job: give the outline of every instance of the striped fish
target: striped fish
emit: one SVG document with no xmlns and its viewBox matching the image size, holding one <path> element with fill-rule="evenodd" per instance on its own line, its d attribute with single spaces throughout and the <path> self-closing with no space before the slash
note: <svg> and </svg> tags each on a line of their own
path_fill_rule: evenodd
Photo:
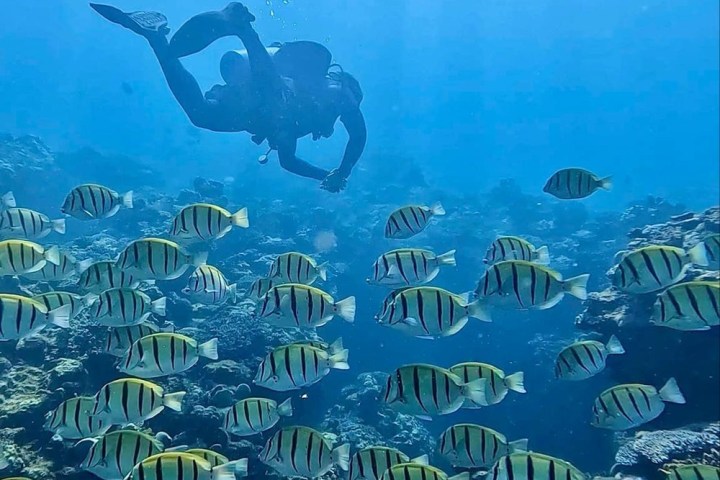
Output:
<svg viewBox="0 0 720 480">
<path fill-rule="evenodd" d="M 237 288 L 236 284 L 229 285 L 227 280 L 220 270 L 213 266 L 207 265 L 203 265 L 196 268 L 194 272 L 189 277 L 187 286 L 181 291 L 195 300 L 201 303 L 213 305 L 219 305 L 225 303 L 228 299 L 234 304 L 236 300 L 236 294 Z"/>
<path fill-rule="evenodd" d="M 59 440 L 68 439 L 72 439 L 76 440 L 97 435 L 102 435 L 112 426 L 105 423 L 100 419 L 90 415 L 94 407 L 95 401 L 93 397 L 75 397 L 65 401 L 56 408 L 46 414 L 44 428 L 55 433 L 54 438 Z"/>
<path fill-rule="evenodd" d="M 293 410 L 290 397 L 279 405 L 276 401 L 265 398 L 247 398 L 236 403 L 226 412 L 222 429 L 227 432 L 240 436 L 250 436 L 268 430 L 278 423 L 281 417 L 293 415 Z"/>
<path fill-rule="evenodd" d="M 22 208 L 11 208 L 6 210 L 0 211 L 0 233 L 17 238 L 22 238 L 32 240 L 43 238 L 54 231 L 60 234 L 64 234 L 66 230 L 65 219 L 51 220 L 48 216 L 30 209 Z"/>
<path fill-rule="evenodd" d="M 258 371 L 252 383 L 276 391 L 286 391 L 299 389 L 316 383 L 329 373 L 331 369 L 346 370 L 350 368 L 347 362 L 348 353 L 346 349 L 332 355 L 325 351 L 311 346 L 290 344 L 278 347 L 266 355 L 259 366 Z"/>
<path fill-rule="evenodd" d="M 56 265 L 50 262 L 46 262 L 43 268 L 34 272 L 21 274 L 23 277 L 31 280 L 51 282 L 59 282 L 67 279 L 75 273 L 81 274 L 92 262 L 88 260 L 82 261 L 78 261 L 71 255 L 60 250 L 58 252 L 59 263 Z"/>
<path fill-rule="evenodd" d="M 570 168 L 560 170 L 553 174 L 548 180 L 542 191 L 552 195 L 560 199 L 578 199 L 587 197 L 599 189 L 610 191 L 612 187 L 612 177 L 600 178 L 593 173 L 583 169 L 577 168 Z"/>
<path fill-rule="evenodd" d="M 504 371 L 490 364 L 475 362 L 465 362 L 453 366 L 449 370 L 460 378 L 465 383 L 480 379 L 485 379 L 484 402 L 477 402 L 465 401 L 463 408 L 473 409 L 496 404 L 501 402 L 507 395 L 510 390 L 519 393 L 526 393 L 524 386 L 524 372 L 519 372 L 509 375 L 505 375 Z"/>
<path fill-rule="evenodd" d="M 105 326 L 118 327 L 137 325 L 146 321 L 152 313 L 165 317 L 166 297 L 162 297 L 154 301 L 147 295 L 141 291 L 129 288 L 113 288 L 100 293 L 98 300 L 94 303 L 89 311 L 90 318 Z"/>
<path fill-rule="evenodd" d="M 184 453 L 200 457 L 209 463 L 213 467 L 215 467 L 226 464 L 230 462 L 229 458 L 223 455 L 211 450 L 198 448 L 186 450 L 185 449 Z"/>
<path fill-rule="evenodd" d="M 393 301 L 388 307 L 384 317 L 378 322 L 413 336 L 430 339 L 454 335 L 458 332 L 467 324 L 469 316 L 484 321 L 490 321 L 479 302 L 468 303 L 464 297 L 452 293 L 440 288 L 424 286 L 406 289 L 396 295 Z"/>
<path fill-rule="evenodd" d="M 45 305 L 48 311 L 54 310 L 68 304 L 71 308 L 71 319 L 74 318 L 98 299 L 97 295 L 89 294 L 82 296 L 74 293 L 59 291 L 53 291 L 33 296 L 32 298 L 37 301 Z"/>
<path fill-rule="evenodd" d="M 81 270 L 78 286 L 83 290 L 98 294 L 112 288 L 137 288 L 140 284 L 140 280 L 135 278 L 131 275 L 115 265 L 116 261 L 101 261 L 99 262 L 91 263 Z M 151 283 L 146 281 L 145 283 Z"/>
<path fill-rule="evenodd" d="M 327 279 L 327 263 L 318 265 L 314 259 L 307 255 L 296 252 L 290 252 L 279 255 L 271 265 L 267 278 L 273 281 L 274 285 L 292 283 L 311 285 L 319 278 L 324 281 Z"/>
<path fill-rule="evenodd" d="M 440 367 L 424 364 L 410 364 L 398 368 L 387 379 L 383 402 L 401 413 L 414 415 L 426 420 L 433 415 L 443 415 L 452 413 L 460 409 L 466 400 L 478 403 L 484 404 L 485 379 L 478 379 L 466 382 L 449 370 Z"/>
<path fill-rule="evenodd" d="M 559 379 L 576 381 L 590 378 L 604 370 L 606 365 L 608 355 L 614 355 L 626 353 L 624 349 L 617 337 L 613 335 L 606 344 L 596 341 L 578 341 L 564 348 L 559 354 L 555 363 L 555 377 Z"/>
<path fill-rule="evenodd" d="M 283 284 L 274 287 L 258 302 L 256 310 L 259 316 L 274 326 L 283 327 L 306 327 L 311 328 L 323 326 L 337 315 L 350 324 L 354 321 L 356 306 L 354 296 L 335 302 L 332 296 L 317 288 L 301 284 Z"/>
<path fill-rule="evenodd" d="M 39 271 L 48 263 L 56 265 L 60 265 L 60 256 L 58 247 L 54 246 L 47 249 L 40 245 L 26 240 L 12 240 L 0 241 L 0 276 L 5 275 L 20 275 Z"/>
<path fill-rule="evenodd" d="M 437 256 L 433 251 L 411 248 L 392 250 L 380 256 L 372 266 L 372 276 L 367 279 L 368 284 L 383 285 L 394 287 L 408 287 L 419 286 L 430 282 L 438 275 L 441 266 L 456 266 L 455 249 Z"/>
<path fill-rule="evenodd" d="M 465 472 L 449 477 L 443 472 L 435 467 L 414 463 L 403 463 L 395 465 L 390 468 L 382 475 L 381 480 L 470 480 L 470 474 Z"/>
<path fill-rule="evenodd" d="M 319 432 L 308 427 L 296 426 L 282 429 L 275 433 L 265 444 L 260 454 L 260 460 L 271 467 L 281 475 L 293 477 L 306 477 L 315 478 L 326 474 L 335 464 L 341 469 L 347 471 L 349 466 L 349 456 L 350 444 L 345 444 L 333 449 L 332 443 Z"/>
<path fill-rule="evenodd" d="M 129 191 L 121 195 L 107 187 L 95 184 L 84 184 L 74 188 L 67 196 L 61 209 L 62 213 L 73 217 L 80 220 L 88 220 L 109 218 L 113 216 L 117 213 L 121 206 L 127 208 L 133 208 L 133 192 Z"/>
<path fill-rule="evenodd" d="M 397 209 L 391 213 L 386 223 L 385 230 L 385 237 L 395 239 L 407 239 L 419 233 L 425 229 L 433 216 L 443 216 L 446 212 L 439 202 L 430 206 L 410 205 Z"/>
<path fill-rule="evenodd" d="M 125 327 L 108 328 L 108 330 L 104 346 L 104 352 L 117 357 L 124 357 L 129 348 L 139 339 L 149 335 L 161 332 L 174 333 L 174 326 L 170 325 L 161 329 L 152 322 L 146 322 L 141 324 Z"/>
<path fill-rule="evenodd" d="M 257 278 L 251 285 L 249 289 L 245 292 L 245 297 L 252 300 L 256 302 L 266 295 L 269 290 L 274 286 L 272 280 L 265 278 Z"/>
<path fill-rule="evenodd" d="M 23 339 L 37 333 L 51 324 L 63 328 L 69 328 L 69 322 L 71 315 L 71 307 L 67 305 L 51 311 L 42 303 L 27 297 L 11 294 L 0 294 L 0 341 Z"/>
<path fill-rule="evenodd" d="M 508 442 L 505 436 L 496 431 L 486 427 L 473 424 L 457 424 L 447 429 L 441 434 L 438 444 L 438 452 L 450 462 L 454 467 L 471 468 L 491 468 L 499 458 L 517 452 L 526 452 L 528 447 L 528 439 L 523 439 L 512 442 Z"/>
<path fill-rule="evenodd" d="M 119 430 L 114 432 L 86 440 L 92 443 L 85 458 L 80 465 L 81 469 L 89 472 L 104 480 L 117 480 L 125 478 L 132 470 L 134 466 L 149 457 L 161 453 L 166 449 L 162 439 L 169 439 L 168 435 L 161 432 L 154 436 L 134 430 Z"/>
<path fill-rule="evenodd" d="M 677 330 L 694 331 L 708 330 L 713 326 L 720 326 L 720 283 L 716 281 L 693 281 L 675 285 L 669 288 L 659 295 L 654 305 L 654 313 L 650 322 L 655 325 L 672 328 Z"/>
<path fill-rule="evenodd" d="M 157 238 L 144 238 L 132 242 L 125 248 L 117 259 L 116 266 L 129 273 L 137 279 L 170 280 L 180 277 L 191 265 L 198 267 L 205 264 L 208 256 L 207 252 L 201 252 L 194 254 L 185 253 L 177 243 Z"/>
<path fill-rule="evenodd" d="M 667 382 L 659 391 L 653 386 L 637 384 L 631 384 L 619 385 L 606 390 L 595 400 L 593 407 L 593 419 L 591 424 L 596 427 L 614 430 L 625 430 L 633 428 L 648 422 L 656 418 L 664 411 L 666 402 L 684 404 L 685 400 L 674 378 L 670 378 Z"/>
<path fill-rule="evenodd" d="M 247 458 L 214 467 L 207 461 L 201 457 L 183 452 L 165 452 L 147 458 L 135 466 L 125 480 L 235 480 L 237 476 L 247 476 Z"/>
<path fill-rule="evenodd" d="M 714 234 L 705 238 L 703 242 L 706 252 L 706 256 L 709 262 L 716 264 L 720 261 L 720 234 Z"/>
<path fill-rule="evenodd" d="M 103 386 L 95 396 L 95 407 L 92 414 L 105 422 L 114 425 L 124 425 L 133 424 L 139 427 L 143 422 L 156 416 L 166 407 L 179 412 L 182 407 L 182 400 L 187 392 L 166 393 L 162 387 L 148 381 L 134 378 L 123 378 L 111 382 Z"/>
<path fill-rule="evenodd" d="M 586 480 L 585 474 L 567 461 L 542 454 L 532 452 L 530 453 L 514 453 L 499 459 L 487 476 L 488 480 L 511 480 L 515 479 L 532 480 Z"/>
<path fill-rule="evenodd" d="M 492 305 L 509 308 L 526 309 L 548 309 L 560 302 L 566 293 L 582 300 L 587 298 L 586 284 L 590 275 L 586 274 L 564 280 L 561 274 L 549 268 L 530 262 L 518 260 L 511 260 L 497 263 L 489 267 L 480 280 L 475 292 L 477 298 Z"/>
<path fill-rule="evenodd" d="M 716 480 L 720 479 L 720 467 L 702 464 L 685 464 L 683 465 L 677 464 L 672 466 L 667 470 L 662 470 L 666 475 L 667 480 Z"/>
<path fill-rule="evenodd" d="M 548 247 L 544 246 L 537 248 L 529 242 L 521 238 L 512 236 L 502 236 L 495 239 L 487 250 L 484 260 L 486 264 L 492 265 L 501 261 L 512 260 L 521 260 L 546 265 L 550 263 L 550 257 Z"/>
<path fill-rule="evenodd" d="M 296 341 L 291 344 L 296 345 L 304 345 L 319 349 L 324 351 L 330 354 L 331 356 L 340 352 L 344 350 L 342 338 L 339 338 L 331 344 L 323 341 L 315 340 L 304 340 Z"/>
<path fill-rule="evenodd" d="M 191 338 L 177 333 L 155 333 L 138 339 L 125 354 L 117 368 L 120 372 L 146 379 L 159 377 L 181 373 L 188 370 L 198 362 L 201 356 L 213 360 L 218 360 L 217 346 L 218 340 L 214 338 L 202 344 Z"/>
<path fill-rule="evenodd" d="M 243 228 L 249 228 L 248 212 L 247 208 L 243 208 L 232 214 L 224 208 L 211 204 L 199 203 L 184 207 L 175 217 L 169 234 L 184 240 L 212 240 L 222 238 L 235 226 Z"/>
<path fill-rule="evenodd" d="M 10 191 L 0 196 L 0 210 L 8 208 L 15 208 L 17 205 L 16 200 L 14 194 Z"/>
<path fill-rule="evenodd" d="M 351 458 L 349 466 L 348 480 L 380 480 L 385 472 L 393 466 L 404 463 L 416 463 L 427 465 L 428 461 L 427 455 L 412 459 L 399 450 L 392 448 L 381 446 L 370 446 L 357 451 Z"/>
<path fill-rule="evenodd" d="M 621 259 L 612 276 L 612 282 L 615 287 L 624 292 L 637 294 L 648 293 L 663 289 L 676 283 L 683 279 L 691 265 L 707 266 L 708 262 L 704 244 L 700 243 L 688 251 L 676 247 L 666 246 L 648 246 L 629 252 L 623 252 L 619 253 Z"/>
</svg>

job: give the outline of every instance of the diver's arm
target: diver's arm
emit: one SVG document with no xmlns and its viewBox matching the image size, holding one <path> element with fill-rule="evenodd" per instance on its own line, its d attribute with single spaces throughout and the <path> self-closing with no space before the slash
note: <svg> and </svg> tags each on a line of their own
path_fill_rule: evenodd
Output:
<svg viewBox="0 0 720 480">
<path fill-rule="evenodd" d="M 344 113 L 340 118 L 348 133 L 349 139 L 345 149 L 344 155 L 338 171 L 343 178 L 347 178 L 363 152 L 366 144 L 367 132 L 364 117 L 360 109 L 357 107 Z"/>
<path fill-rule="evenodd" d="M 283 136 L 276 140 L 278 155 L 281 167 L 290 172 L 303 177 L 321 180 L 325 179 L 329 173 L 328 171 L 310 164 L 304 161 L 296 156 L 297 139 L 287 136 Z"/>
</svg>

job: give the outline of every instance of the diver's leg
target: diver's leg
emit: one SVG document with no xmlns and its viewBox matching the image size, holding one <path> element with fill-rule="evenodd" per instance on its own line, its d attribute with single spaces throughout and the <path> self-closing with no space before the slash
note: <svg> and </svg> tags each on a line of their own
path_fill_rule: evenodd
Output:
<svg viewBox="0 0 720 480">
<path fill-rule="evenodd" d="M 163 35 L 148 39 L 160 65 L 168 85 L 173 95 L 192 123 L 196 126 L 213 130 L 218 130 L 217 120 L 221 120 L 214 114 L 214 110 L 205 98 L 196 79 L 182 64 L 180 60 L 170 53 L 167 40 Z"/>
</svg>

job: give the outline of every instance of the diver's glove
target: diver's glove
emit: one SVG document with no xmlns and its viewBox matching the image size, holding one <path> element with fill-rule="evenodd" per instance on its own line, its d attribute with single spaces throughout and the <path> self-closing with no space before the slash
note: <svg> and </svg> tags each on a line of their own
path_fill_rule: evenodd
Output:
<svg viewBox="0 0 720 480">
<path fill-rule="evenodd" d="M 322 181 L 321 188 L 330 192 L 335 193 L 339 192 L 345 188 L 347 184 L 347 180 L 338 169 L 334 169 L 328 174 L 326 178 Z"/>
</svg>

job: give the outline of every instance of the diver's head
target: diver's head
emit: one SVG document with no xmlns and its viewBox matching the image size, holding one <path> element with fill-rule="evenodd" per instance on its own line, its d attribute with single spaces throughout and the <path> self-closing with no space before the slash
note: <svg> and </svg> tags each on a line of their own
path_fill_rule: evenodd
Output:
<svg viewBox="0 0 720 480">
<path fill-rule="evenodd" d="M 224 54 L 220 62 L 220 72 L 223 79 L 227 85 L 234 86 L 240 86 L 245 84 L 250 80 L 251 72 L 246 50 L 232 50 Z"/>
</svg>

